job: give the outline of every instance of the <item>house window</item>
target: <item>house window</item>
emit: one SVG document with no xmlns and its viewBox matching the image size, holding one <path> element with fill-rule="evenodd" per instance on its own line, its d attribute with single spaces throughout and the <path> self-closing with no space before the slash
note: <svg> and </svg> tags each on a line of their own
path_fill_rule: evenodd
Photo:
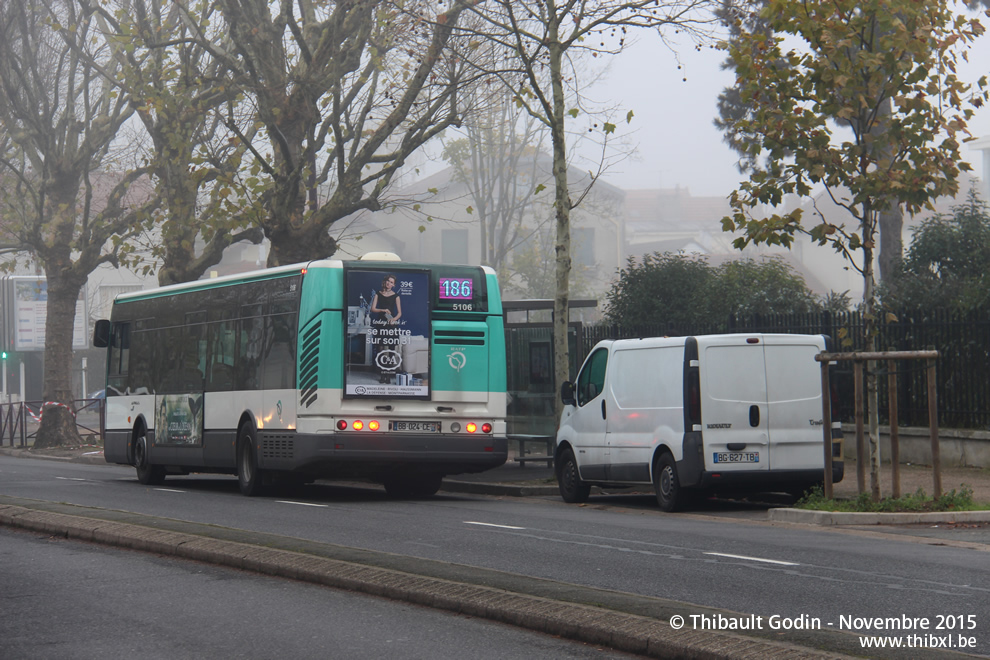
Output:
<svg viewBox="0 0 990 660">
<path fill-rule="evenodd" d="M 441 237 L 441 262 L 447 264 L 469 264 L 468 249 L 469 230 L 465 229 L 443 229 Z"/>
</svg>

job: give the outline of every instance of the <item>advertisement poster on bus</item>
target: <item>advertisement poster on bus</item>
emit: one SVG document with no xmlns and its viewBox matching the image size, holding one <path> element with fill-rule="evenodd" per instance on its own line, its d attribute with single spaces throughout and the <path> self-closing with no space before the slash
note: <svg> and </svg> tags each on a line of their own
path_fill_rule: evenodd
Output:
<svg viewBox="0 0 990 660">
<path fill-rule="evenodd" d="M 182 446 L 200 445 L 202 441 L 203 419 L 203 394 L 181 394 L 159 395 L 155 418 L 155 444 L 160 445 Z"/>
<path fill-rule="evenodd" d="M 393 270 L 349 269 L 346 276 L 347 331 L 344 394 L 351 397 L 428 398 L 430 393 L 429 327 L 430 317 L 430 277 L 427 271 L 397 268 Z"/>
</svg>

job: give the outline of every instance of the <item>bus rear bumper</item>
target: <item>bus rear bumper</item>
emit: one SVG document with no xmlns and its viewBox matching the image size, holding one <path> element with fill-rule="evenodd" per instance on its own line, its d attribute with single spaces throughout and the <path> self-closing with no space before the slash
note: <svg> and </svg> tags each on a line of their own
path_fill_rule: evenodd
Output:
<svg viewBox="0 0 990 660">
<path fill-rule="evenodd" d="M 458 436 L 403 434 L 338 433 L 331 436 L 320 434 L 288 434 L 284 431 L 259 434 L 259 467 L 263 469 L 299 471 L 307 474 L 327 477 L 342 476 L 373 476 L 407 469 L 440 473 L 444 475 L 481 472 L 503 465 L 508 457 L 506 437 L 480 436 Z"/>
</svg>

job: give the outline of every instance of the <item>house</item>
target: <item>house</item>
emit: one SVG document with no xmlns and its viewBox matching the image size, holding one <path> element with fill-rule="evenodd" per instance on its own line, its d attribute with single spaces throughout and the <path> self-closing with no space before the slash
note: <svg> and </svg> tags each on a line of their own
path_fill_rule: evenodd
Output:
<svg viewBox="0 0 990 660">
<path fill-rule="evenodd" d="M 555 285 L 553 187 L 549 174 L 549 159 L 543 159 L 539 181 L 527 180 L 513 200 L 514 215 L 500 216 L 485 211 L 467 184 L 455 176 L 455 171 L 449 167 L 393 192 L 389 200 L 403 205 L 377 212 L 361 214 L 336 226 L 339 232 L 339 258 L 352 258 L 371 251 L 389 251 L 398 254 L 402 260 L 459 264 L 492 264 L 499 273 L 505 299 L 552 298 Z M 618 269 L 625 261 L 624 191 L 599 179 L 571 216 L 572 276 L 572 297 L 599 298 L 606 293 Z M 575 198 L 591 183 L 587 174 L 572 169 L 569 176 Z M 488 247 L 483 244 L 483 227 L 490 231 Z M 541 183 L 544 188 L 538 193 L 533 192 Z M 498 203 L 497 195 L 488 200 Z"/>
</svg>

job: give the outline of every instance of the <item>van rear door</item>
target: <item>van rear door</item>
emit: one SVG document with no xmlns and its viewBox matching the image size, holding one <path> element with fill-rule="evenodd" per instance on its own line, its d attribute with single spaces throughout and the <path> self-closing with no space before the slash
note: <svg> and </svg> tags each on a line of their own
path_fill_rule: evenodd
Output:
<svg viewBox="0 0 990 660">
<path fill-rule="evenodd" d="M 698 343 L 701 390 L 701 406 L 705 469 L 711 472 L 769 470 L 771 454 L 767 405 L 767 380 L 763 343 L 759 336 L 741 335 L 725 335 L 721 336 L 697 337 Z"/>
<path fill-rule="evenodd" d="M 772 453 L 772 469 L 777 470 L 790 470 L 821 469 L 824 464 L 823 449 L 821 383 L 820 365 L 814 357 L 826 347 L 822 336 L 775 335 L 766 338 L 764 349 L 766 358 L 768 407 Z"/>
</svg>

